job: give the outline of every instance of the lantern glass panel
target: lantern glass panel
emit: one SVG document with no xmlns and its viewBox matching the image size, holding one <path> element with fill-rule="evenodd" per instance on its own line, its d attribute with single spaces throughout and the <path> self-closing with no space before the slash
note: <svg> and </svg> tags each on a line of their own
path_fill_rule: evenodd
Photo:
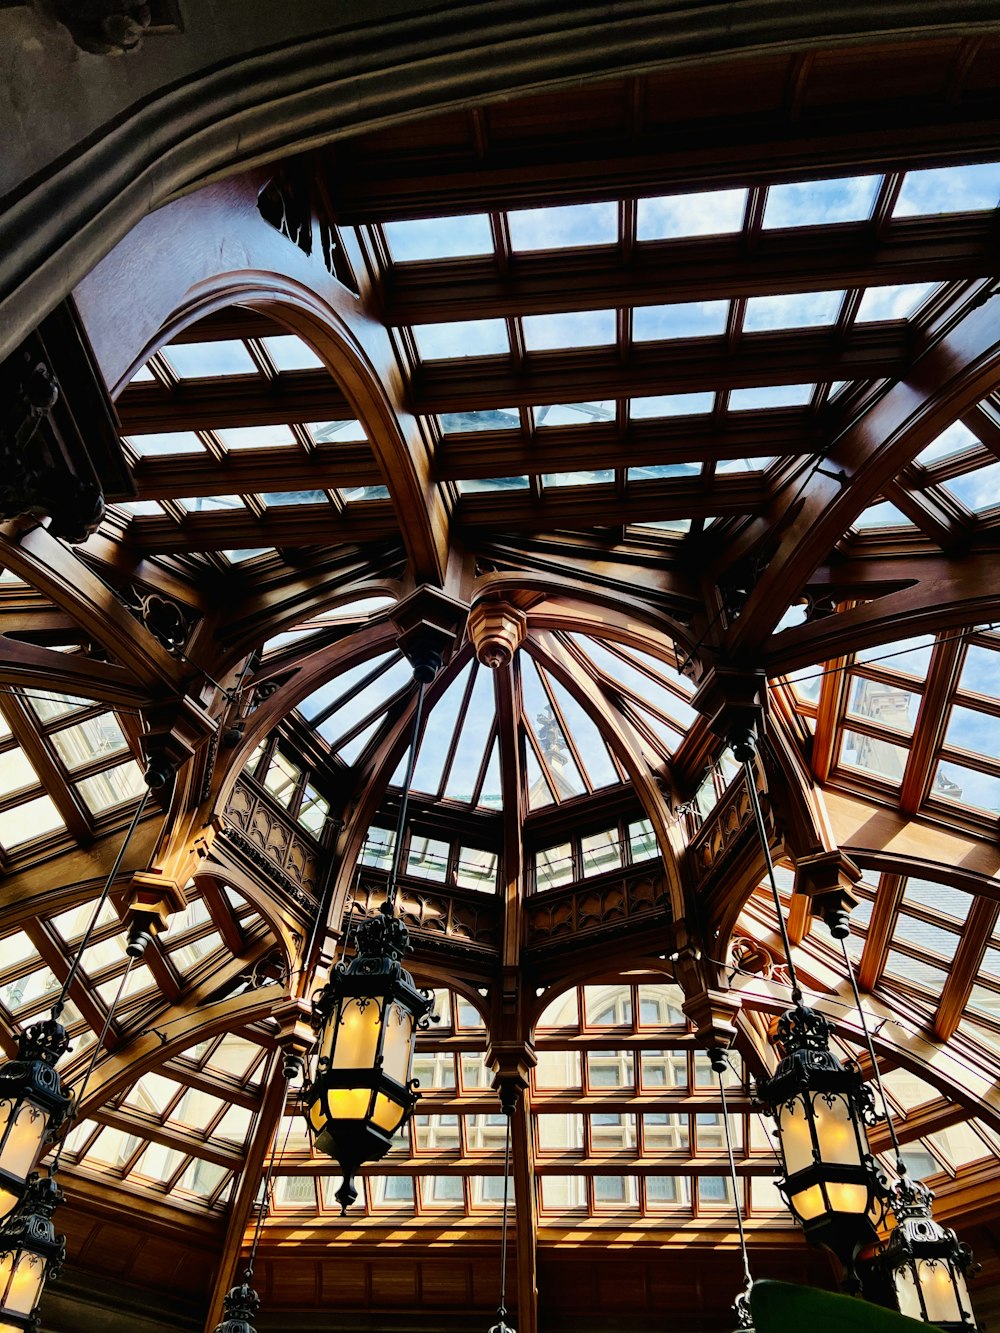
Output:
<svg viewBox="0 0 1000 1333">
<path fill-rule="evenodd" d="M 328 1095 L 328 1101 L 331 1121 L 360 1119 L 366 1118 L 371 1098 L 371 1088 L 349 1088 L 347 1089 L 330 1089 Z M 321 1116 L 321 1126 L 324 1121 Z"/>
<path fill-rule="evenodd" d="M 381 1092 L 377 1097 L 372 1119 L 373 1123 L 380 1129 L 391 1135 L 398 1127 L 403 1117 L 404 1109 L 401 1105 Z"/>
<path fill-rule="evenodd" d="M 30 1316 L 38 1301 L 44 1283 L 46 1263 L 41 1256 L 19 1248 L 0 1255 L 0 1308 L 5 1314 Z"/>
<path fill-rule="evenodd" d="M 328 1023 L 324 1041 L 324 1052 L 331 1055 L 333 1069 L 372 1069 L 375 1063 L 381 1026 L 382 1009 L 378 1002 L 368 997 L 358 997 L 344 1002 L 341 1008 L 339 1022 L 334 1018 Z M 330 1042 L 334 1043 L 332 1051 L 326 1049 Z"/>
<path fill-rule="evenodd" d="M 861 1165 L 861 1153 L 849 1102 L 846 1096 L 820 1093 L 813 1098 L 815 1129 L 821 1159 L 824 1163 L 857 1166 Z"/>
<path fill-rule="evenodd" d="M 814 1164 L 813 1142 L 807 1110 L 806 1095 L 797 1095 L 789 1102 L 781 1106 L 778 1113 L 778 1132 L 786 1173 L 790 1177 Z"/>
<path fill-rule="evenodd" d="M 791 1206 L 802 1222 L 810 1222 L 825 1212 L 826 1208 L 821 1188 L 817 1183 L 790 1196 Z"/>
<path fill-rule="evenodd" d="M 943 1259 L 916 1259 L 916 1268 L 927 1311 L 927 1320 L 932 1323 L 961 1323 L 962 1312 L 949 1264 Z"/>
<path fill-rule="evenodd" d="M 865 1185 L 836 1182 L 827 1182 L 826 1187 L 831 1209 L 838 1213 L 862 1216 L 867 1214 L 869 1207 L 869 1192 Z"/>
<path fill-rule="evenodd" d="M 0 1168 L 11 1176 L 24 1180 L 29 1175 L 41 1153 L 49 1117 L 37 1106 L 27 1100 L 5 1099 L 0 1104 Z"/>
<path fill-rule="evenodd" d="M 383 1072 L 390 1078 L 401 1084 L 406 1084 L 409 1074 L 414 1020 L 412 1015 L 395 1002 L 388 1006 L 385 1023 L 385 1035 L 383 1049 Z"/>
</svg>

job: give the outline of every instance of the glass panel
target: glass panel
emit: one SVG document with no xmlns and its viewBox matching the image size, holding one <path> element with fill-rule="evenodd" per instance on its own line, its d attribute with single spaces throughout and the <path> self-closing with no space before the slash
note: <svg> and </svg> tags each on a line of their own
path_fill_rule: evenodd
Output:
<svg viewBox="0 0 1000 1333">
<path fill-rule="evenodd" d="M 220 340 L 208 342 L 172 343 L 160 352 L 181 378 L 205 378 L 258 373 L 257 368 L 243 342 L 238 340 Z"/>
<path fill-rule="evenodd" d="M 971 471 L 941 484 L 946 491 L 976 515 L 980 515 L 1000 505 L 1000 461 Z"/>
<path fill-rule="evenodd" d="M 543 1050 L 538 1052 L 538 1062 L 534 1071 L 535 1086 L 540 1089 L 579 1089 L 581 1085 L 581 1056 L 579 1051 L 557 1051 Z"/>
<path fill-rule="evenodd" d="M 559 887 L 572 882 L 574 877 L 571 845 L 567 843 L 547 848 L 535 854 L 535 876 L 536 888 L 540 891 Z"/>
<path fill-rule="evenodd" d="M 996 208 L 1000 197 L 1000 163 L 994 162 L 910 171 L 906 174 L 893 213 L 893 218 L 913 216 L 989 210 Z"/>
<path fill-rule="evenodd" d="M 584 878 L 600 874 L 622 867 L 622 851 L 617 827 L 598 833 L 584 836 L 581 840 L 582 866 Z"/>
<path fill-rule="evenodd" d="M 647 1112 L 642 1115 L 644 1149 L 648 1152 L 690 1152 L 689 1118 L 686 1114 L 663 1112 Z"/>
<path fill-rule="evenodd" d="M 742 229 L 746 207 L 747 191 L 743 189 L 728 189 L 654 198 L 639 199 L 637 207 L 637 237 L 639 241 L 732 233 Z"/>
<path fill-rule="evenodd" d="M 92 814 L 97 814 L 137 797 L 146 789 L 142 770 L 135 762 L 131 761 L 82 780 L 76 785 Z"/>
<path fill-rule="evenodd" d="M 839 317 L 844 295 L 842 291 L 832 291 L 752 297 L 747 302 L 743 326 L 745 333 L 783 329 L 792 329 L 830 325 L 835 323 Z"/>
<path fill-rule="evenodd" d="M 886 780 L 896 785 L 901 782 L 908 754 L 906 750 L 881 738 L 866 735 L 846 729 L 843 733 L 839 762 L 845 767 L 852 768 Z"/>
<path fill-rule="evenodd" d="M 539 1148 L 543 1152 L 582 1151 L 584 1146 L 582 1114 L 564 1113 L 560 1114 L 539 1114 L 536 1118 Z"/>
<path fill-rule="evenodd" d="M 762 225 L 767 229 L 865 221 L 870 217 L 882 178 L 876 175 L 823 180 L 784 183 L 769 186 Z"/>
<path fill-rule="evenodd" d="M 38 775 L 25 754 L 20 748 L 13 748 L 0 753 L 0 796 L 5 797 L 19 790 L 38 785 Z"/>
<path fill-rule="evenodd" d="M 446 879 L 450 846 L 447 842 L 411 835 L 406 864 L 406 874 L 441 882 Z"/>
<path fill-rule="evenodd" d="M 584 987 L 584 1004 L 586 1025 L 596 1027 L 631 1026 L 633 1021 L 632 1000 L 632 991 L 630 985 L 590 986 Z"/>
<path fill-rule="evenodd" d="M 510 350 L 506 324 L 503 319 L 483 319 L 477 320 L 415 326 L 413 332 L 419 356 L 423 361 L 491 355 L 506 354 Z"/>
<path fill-rule="evenodd" d="M 909 319 L 939 285 L 929 282 L 869 287 L 864 293 L 855 318 L 856 323 Z"/>
<path fill-rule="evenodd" d="M 618 205 L 614 201 L 516 210 L 507 213 L 512 247 L 516 252 L 615 244 L 618 234 Z"/>
<path fill-rule="evenodd" d="M 591 311 L 567 312 L 525 316 L 522 320 L 526 350 L 539 351 L 613 344 L 616 336 L 616 312 L 612 310 L 595 310 Z"/>
<path fill-rule="evenodd" d="M 852 716 L 871 719 L 908 735 L 912 735 L 921 696 L 910 690 L 852 674 L 847 712 Z"/>
<path fill-rule="evenodd" d="M 937 799 L 983 811 L 995 816 L 1000 813 L 1000 777 L 979 772 L 947 760 L 942 760 L 936 768 L 930 795 Z"/>
<path fill-rule="evenodd" d="M 588 1077 L 591 1088 L 616 1087 L 614 1088 L 634 1088 L 635 1078 L 634 1057 L 631 1051 L 589 1051 L 587 1055 Z"/>
<path fill-rule="evenodd" d="M 633 337 L 636 342 L 717 336 L 722 335 L 725 331 L 729 307 L 729 302 L 725 300 L 715 300 L 664 305 L 637 307 L 633 313 Z"/>
<path fill-rule="evenodd" d="M 392 258 L 397 262 L 406 262 L 485 255 L 493 253 L 493 238 L 488 214 L 467 215 L 388 222 L 383 225 Z"/>
<path fill-rule="evenodd" d="M 63 830 L 65 826 L 56 806 L 49 796 L 42 796 L 6 811 L 0 811 L 0 845 L 9 850 L 43 835 L 58 830 Z"/>
<path fill-rule="evenodd" d="M 443 435 L 483 431 L 519 429 L 521 424 L 520 414 L 517 408 L 495 408 L 442 414 L 438 417 Z"/>
<path fill-rule="evenodd" d="M 952 706 L 945 735 L 944 742 L 947 747 L 961 749 L 996 760 L 1000 760 L 1000 718 L 983 712 L 956 705 Z"/>
<path fill-rule="evenodd" d="M 296 335 L 281 335 L 262 338 L 263 344 L 278 371 L 293 371 L 305 369 L 321 368 L 323 364 L 311 347 Z"/>
<path fill-rule="evenodd" d="M 960 689 L 994 699 L 1000 698 L 1000 651 L 976 645 L 970 645 L 967 649 L 959 684 Z"/>
<path fill-rule="evenodd" d="M 126 740 L 114 714 L 108 713 L 54 733 L 52 739 L 56 749 L 67 768 L 72 770 L 99 757 L 117 753 L 128 748 Z"/>
<path fill-rule="evenodd" d="M 675 1026 L 685 1028 L 687 1022 L 682 1009 L 684 994 L 679 986 L 669 983 L 641 983 L 638 988 L 640 1014 L 639 1021 L 642 1027 Z"/>
<path fill-rule="evenodd" d="M 586 1178 L 582 1176 L 550 1175 L 543 1174 L 540 1178 L 540 1207 L 545 1212 L 558 1212 L 584 1209 L 587 1205 Z"/>
<path fill-rule="evenodd" d="M 736 389 L 731 391 L 729 399 L 729 408 L 733 411 L 774 409 L 807 405 L 810 401 L 815 388 L 815 384 L 792 384 Z"/>
<path fill-rule="evenodd" d="M 498 859 L 496 853 L 462 846 L 459 850 L 459 856 L 456 868 L 456 883 L 458 887 L 492 893 L 496 891 L 497 863 Z"/>
<path fill-rule="evenodd" d="M 687 1057 L 684 1051 L 652 1050 L 642 1052 L 640 1059 L 641 1082 L 644 1089 L 671 1089 L 682 1090 L 688 1087 Z"/>
<path fill-rule="evenodd" d="M 708 414 L 714 409 L 715 394 L 710 391 L 704 391 L 632 398 L 629 405 L 630 416 L 633 420 L 654 418 Z"/>
<path fill-rule="evenodd" d="M 180 432 L 157 432 L 125 437 L 126 441 L 140 458 L 170 456 L 186 454 L 205 454 L 204 445 L 200 438 L 192 431 Z"/>
<path fill-rule="evenodd" d="M 597 422 L 614 422 L 616 417 L 616 400 L 605 400 L 599 402 L 539 405 L 533 408 L 533 412 L 536 428 L 545 428 L 568 425 L 585 425 Z"/>
<path fill-rule="evenodd" d="M 637 863 L 659 857 L 659 847 L 651 823 L 647 818 L 629 823 L 628 831 L 631 861 Z"/>
</svg>

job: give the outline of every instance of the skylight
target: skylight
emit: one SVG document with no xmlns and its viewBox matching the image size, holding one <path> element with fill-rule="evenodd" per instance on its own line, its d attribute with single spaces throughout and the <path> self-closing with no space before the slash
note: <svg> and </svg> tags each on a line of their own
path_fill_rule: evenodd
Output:
<svg viewBox="0 0 1000 1333">
<path fill-rule="evenodd" d="M 629 405 L 630 418 L 634 420 L 651 419 L 666 417 L 682 417 L 712 413 L 716 394 L 710 391 L 697 392 L 639 397 L 631 399 Z"/>
<path fill-rule="evenodd" d="M 724 190 L 699 192 L 681 195 L 639 199 L 637 209 L 637 239 L 641 241 L 727 234 L 741 231 L 746 209 L 747 189 Z"/>
<path fill-rule="evenodd" d="M 314 505 L 328 503 L 326 494 L 322 491 L 311 490 L 313 491 L 301 491 L 273 492 L 263 493 L 260 497 L 268 508 L 295 505 Z"/>
<path fill-rule="evenodd" d="M 979 515 L 1000 505 L 1000 462 L 996 462 L 953 478 L 942 484 L 944 489 L 975 514 Z"/>
<path fill-rule="evenodd" d="M 353 418 L 335 421 L 308 423 L 307 428 L 315 444 L 367 442 L 367 436 L 361 423 Z"/>
<path fill-rule="evenodd" d="M 419 355 L 426 361 L 501 354 L 509 352 L 509 343 L 505 321 L 501 319 L 482 319 L 476 320 L 414 326 L 413 333 Z"/>
<path fill-rule="evenodd" d="M 844 291 L 822 291 L 807 293 L 770 295 L 750 298 L 747 302 L 743 325 L 744 331 L 748 333 L 768 330 L 793 329 L 835 324 L 839 315 L 844 297 Z"/>
<path fill-rule="evenodd" d="M 289 426 L 282 424 L 273 425 L 234 427 L 219 429 L 217 433 L 220 440 L 230 450 L 256 449 L 267 449 L 295 444 L 295 438 Z"/>
<path fill-rule="evenodd" d="M 870 217 L 882 178 L 877 175 L 784 183 L 771 186 L 768 191 L 763 223 L 765 229 L 788 228 L 863 221 Z"/>
<path fill-rule="evenodd" d="M 628 481 L 660 480 L 658 479 L 701 476 L 702 466 L 700 462 L 679 462 L 664 464 L 653 464 L 628 467 L 627 472 Z"/>
<path fill-rule="evenodd" d="M 804 406 L 808 404 L 815 388 L 815 384 L 789 384 L 735 389 L 730 392 L 729 408 L 733 411 L 773 409 L 794 406 Z"/>
<path fill-rule="evenodd" d="M 991 210 L 1000 205 L 1000 161 L 912 171 L 906 174 L 893 213 L 893 218 Z"/>
<path fill-rule="evenodd" d="M 177 343 L 164 348 L 162 354 L 181 379 L 208 378 L 254 374 L 259 372 L 244 343 L 239 340 L 220 340 L 208 342 Z"/>
<path fill-rule="evenodd" d="M 540 315 L 525 316 L 523 320 L 525 346 L 530 351 L 565 349 L 611 344 L 615 341 L 616 331 L 615 310 L 606 310 L 562 312 Z"/>
<path fill-rule="evenodd" d="M 512 211 L 508 215 L 512 248 L 516 251 L 533 251 L 615 244 L 618 232 L 618 206 L 614 201 L 563 206 L 545 207 Z"/>
<path fill-rule="evenodd" d="M 577 471 L 549 474 L 544 474 L 543 481 L 546 488 L 555 488 L 610 483 L 614 481 L 614 469 L 609 469 L 590 471 Z"/>
<path fill-rule="evenodd" d="M 282 335 L 263 338 L 263 344 L 275 366 L 279 372 L 294 371 L 306 369 L 322 368 L 323 363 L 309 345 L 296 335 Z"/>
<path fill-rule="evenodd" d="M 973 432 L 960 421 L 955 421 L 918 454 L 915 461 L 925 466 L 956 455 L 977 446 L 980 442 Z"/>
<path fill-rule="evenodd" d="M 855 317 L 856 323 L 909 319 L 937 287 L 937 283 L 929 282 L 869 287 L 865 291 Z"/>
<path fill-rule="evenodd" d="M 537 428 L 569 425 L 580 425 L 598 422 L 613 422 L 616 417 L 616 400 L 605 400 L 599 402 L 568 404 L 558 404 L 537 406 L 533 409 L 535 424 Z"/>
<path fill-rule="evenodd" d="M 480 492 L 492 492 L 506 490 L 529 489 L 529 480 L 526 475 L 492 478 L 475 478 L 459 479 L 458 488 L 460 494 L 474 494 Z"/>
<path fill-rule="evenodd" d="M 416 261 L 489 255 L 493 252 L 493 240 L 489 217 L 486 213 L 457 216 L 389 222 L 383 226 L 393 260 L 400 263 Z"/>
<path fill-rule="evenodd" d="M 519 410 L 515 408 L 494 408 L 442 414 L 438 417 L 443 435 L 467 433 L 482 431 L 519 429 L 521 424 Z"/>
<path fill-rule="evenodd" d="M 240 497 L 235 495 L 221 495 L 218 496 L 178 497 L 173 501 L 186 512 L 191 513 L 218 510 L 227 510 L 246 509 Z"/>
<path fill-rule="evenodd" d="M 884 501 L 868 507 L 856 518 L 854 525 L 855 529 L 860 530 L 907 527 L 912 528 L 916 525 L 891 502 Z"/>
<path fill-rule="evenodd" d="M 689 302 L 665 305 L 637 307 L 633 313 L 633 336 L 636 342 L 643 341 L 716 336 L 725 333 L 729 302 L 724 300 Z"/>
<path fill-rule="evenodd" d="M 126 437 L 126 441 L 140 457 L 170 456 L 184 454 L 204 454 L 205 448 L 199 437 L 192 431 L 164 432 L 133 435 Z"/>
</svg>

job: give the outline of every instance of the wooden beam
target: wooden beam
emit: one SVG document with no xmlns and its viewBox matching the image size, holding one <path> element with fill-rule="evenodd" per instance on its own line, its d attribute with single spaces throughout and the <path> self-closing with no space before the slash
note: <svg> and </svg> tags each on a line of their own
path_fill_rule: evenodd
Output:
<svg viewBox="0 0 1000 1333">
<path fill-rule="evenodd" d="M 183 553 L 187 551 L 217 551 L 243 548 L 323 546 L 333 546 L 345 541 L 361 543 L 383 540 L 401 535 L 398 519 L 391 500 L 371 500 L 349 505 L 340 513 L 331 505 L 274 508 L 259 518 L 248 509 L 237 511 L 211 511 L 186 515 L 180 522 L 167 518 L 141 516 L 132 519 L 126 530 L 126 539 L 148 553 Z"/>
<path fill-rule="evenodd" d="M 934 1034 L 943 1041 L 951 1040 L 965 1011 L 988 944 L 992 937 L 1000 914 L 1000 904 L 977 896 L 973 901 L 962 933 L 962 937 L 949 970 L 935 1015 Z"/>
<path fill-rule="evenodd" d="M 257 451 L 229 454 L 222 464 L 207 455 L 168 459 L 143 459 L 134 472 L 140 499 L 163 499 L 230 494 L 243 495 L 262 492 L 328 489 L 382 484 L 382 476 L 369 445 L 345 445 L 310 456 L 298 447 L 281 449 L 278 454 Z M 168 422 L 155 427 L 159 430 L 181 429 Z"/>
</svg>

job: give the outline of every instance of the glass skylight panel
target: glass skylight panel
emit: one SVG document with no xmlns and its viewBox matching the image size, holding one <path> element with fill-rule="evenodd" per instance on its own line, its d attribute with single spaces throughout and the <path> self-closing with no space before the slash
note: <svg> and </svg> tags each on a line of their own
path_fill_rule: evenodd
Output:
<svg viewBox="0 0 1000 1333">
<path fill-rule="evenodd" d="M 1000 461 L 953 478 L 941 484 L 945 490 L 975 514 L 979 515 L 1000 505 Z"/>
<path fill-rule="evenodd" d="M 346 503 L 350 504 L 389 499 L 390 493 L 387 486 L 380 485 L 360 486 L 340 489 L 338 493 Z"/>
<path fill-rule="evenodd" d="M 522 653 L 520 657 L 522 690 L 525 717 L 537 740 L 540 753 L 544 759 L 559 800 L 583 794 L 586 788 L 575 762 L 561 725 L 548 700 L 536 667 L 531 658 Z"/>
<path fill-rule="evenodd" d="M 844 291 L 834 291 L 782 294 L 752 297 L 747 301 L 743 325 L 744 332 L 749 333 L 764 331 L 827 326 L 836 323 L 843 303 Z"/>
<path fill-rule="evenodd" d="M 329 503 L 326 494 L 322 491 L 311 490 L 313 491 L 291 491 L 264 493 L 260 496 L 268 508 L 297 505 L 313 505 Z"/>
<path fill-rule="evenodd" d="M 144 364 L 136 371 L 129 382 L 130 384 L 135 383 L 155 383 L 156 381 L 154 376 L 148 365 Z"/>
<path fill-rule="evenodd" d="M 529 478 L 525 475 L 517 476 L 490 478 L 472 478 L 460 479 L 457 484 L 460 495 L 465 495 L 486 492 L 517 490 L 525 490 L 529 488 Z"/>
<path fill-rule="evenodd" d="M 220 340 L 200 343 L 177 343 L 164 348 L 162 353 L 181 379 L 207 378 L 257 374 L 258 369 L 242 340 Z"/>
<path fill-rule="evenodd" d="M 319 725 L 319 733 L 335 748 L 340 738 L 359 721 L 369 714 L 385 706 L 393 695 L 409 683 L 412 677 L 412 671 L 406 661 L 401 659 L 394 663 L 350 699 L 343 702 L 331 716 Z"/>
<path fill-rule="evenodd" d="M 851 716 L 874 720 L 882 725 L 911 735 L 915 724 L 921 696 L 918 692 L 857 675 L 852 675 L 847 710 Z"/>
<path fill-rule="evenodd" d="M 512 247 L 516 251 L 535 251 L 615 244 L 618 237 L 618 206 L 614 201 L 515 210 L 507 213 Z"/>
<path fill-rule="evenodd" d="M 528 351 L 557 350 L 609 345 L 616 341 L 616 312 L 612 309 L 555 313 L 524 316 L 523 323 L 525 346 Z"/>
<path fill-rule="evenodd" d="M 1000 761 L 1000 718 L 984 712 L 963 707 L 957 704 L 952 707 L 944 740 L 945 746 L 961 749 L 995 761 Z"/>
<path fill-rule="evenodd" d="M 973 644 L 967 648 L 959 685 L 960 689 L 981 695 L 996 700 L 1000 699 L 1000 651 Z"/>
<path fill-rule="evenodd" d="M 605 400 L 586 403 L 542 405 L 533 408 L 535 424 L 537 428 L 589 424 L 595 422 L 614 422 L 616 418 L 616 400 Z"/>
<path fill-rule="evenodd" d="M 735 474 L 740 474 L 765 470 L 776 460 L 771 456 L 719 460 L 715 466 L 716 475 Z"/>
<path fill-rule="evenodd" d="M 240 548 L 224 550 L 222 553 L 231 564 L 240 564 L 261 556 L 275 553 L 273 548 Z"/>
<path fill-rule="evenodd" d="M 344 671 L 309 695 L 299 704 L 298 709 L 307 720 L 312 720 L 332 705 L 347 695 L 363 679 L 369 675 L 379 676 L 389 664 L 393 655 L 387 652 L 358 663 Z"/>
<path fill-rule="evenodd" d="M 413 333 L 420 359 L 426 361 L 505 354 L 510 350 L 506 324 L 502 318 L 488 318 L 484 319 L 413 326 Z"/>
<path fill-rule="evenodd" d="M 444 789 L 444 797 L 470 804 L 474 796 L 476 782 L 483 763 L 486 748 L 493 731 L 495 713 L 493 673 L 480 667 L 476 673 L 472 695 Z"/>
<path fill-rule="evenodd" d="M 134 760 L 79 781 L 78 789 L 92 814 L 96 815 L 119 804 L 132 800 L 141 794 L 145 787 L 142 771 Z"/>
<path fill-rule="evenodd" d="M 713 300 L 635 307 L 633 314 L 633 338 L 637 342 L 720 336 L 725 332 L 729 307 L 728 300 Z"/>
<path fill-rule="evenodd" d="M 773 185 L 768 190 L 763 223 L 764 229 L 787 228 L 863 221 L 870 218 L 882 179 L 879 174 L 814 181 L 792 182 Z"/>
<path fill-rule="evenodd" d="M 30 1007 L 59 990 L 61 984 L 47 966 L 43 966 L 19 978 L 7 981 L 0 985 L 0 1000 L 10 1013 L 15 1015 Z"/>
<path fill-rule="evenodd" d="M 108 713 L 53 733 L 51 739 L 64 764 L 71 771 L 97 759 L 127 750 L 128 744 L 114 714 Z"/>
<path fill-rule="evenodd" d="M 786 384 L 733 389 L 730 393 L 729 405 L 730 411 L 761 410 L 805 406 L 809 404 L 815 389 L 815 384 Z"/>
<path fill-rule="evenodd" d="M 469 664 L 451 682 L 427 718 L 412 782 L 414 790 L 436 795 L 440 788 L 444 765 L 458 722 L 459 712 L 472 668 Z"/>
<path fill-rule="evenodd" d="M 38 775 L 25 754 L 20 748 L 13 748 L 0 753 L 0 797 L 5 797 L 19 790 L 35 786 L 38 782 Z"/>
<path fill-rule="evenodd" d="M 551 489 L 613 483 L 614 479 L 614 469 L 605 469 L 589 471 L 577 471 L 561 473 L 543 474 L 543 483 L 546 489 Z"/>
<path fill-rule="evenodd" d="M 585 768 L 591 786 L 594 790 L 617 784 L 621 780 L 607 744 L 593 719 L 573 695 L 556 681 L 549 677 L 549 683 L 576 749 Z"/>
<path fill-rule="evenodd" d="M 234 427 L 220 429 L 216 432 L 220 441 L 230 450 L 259 449 L 268 449 L 296 444 L 295 438 L 289 426 L 284 424 L 273 425 Z"/>
<path fill-rule="evenodd" d="M 186 512 L 191 513 L 225 510 L 244 510 L 245 507 L 240 497 L 235 495 L 221 495 L 217 496 L 178 497 L 173 501 Z"/>
<path fill-rule="evenodd" d="M 159 457 L 186 454 L 205 454 L 205 448 L 198 436 L 192 431 L 161 432 L 132 435 L 125 437 L 126 441 L 140 457 Z"/>
<path fill-rule="evenodd" d="M 311 437 L 316 444 L 356 443 L 367 442 L 367 436 L 361 423 L 355 419 L 346 419 L 337 421 L 308 423 L 307 428 Z"/>
<path fill-rule="evenodd" d="M 275 366 L 279 372 L 321 368 L 324 364 L 310 346 L 300 337 L 291 334 L 263 338 L 263 344 Z"/>
<path fill-rule="evenodd" d="M 890 502 L 885 501 L 869 506 L 859 514 L 855 520 L 854 529 L 861 531 L 879 529 L 902 528 L 914 528 L 912 521 L 895 506 Z"/>
<path fill-rule="evenodd" d="M 130 516 L 154 516 L 163 517 L 166 513 L 161 503 L 154 500 L 136 500 L 134 501 L 121 501 L 115 502 L 115 507 L 123 511 Z"/>
<path fill-rule="evenodd" d="M 893 218 L 993 210 L 1000 202 L 1000 162 L 991 162 L 911 171 L 906 174 L 893 213 Z"/>
<path fill-rule="evenodd" d="M 438 418 L 443 436 L 449 435 L 485 431 L 519 429 L 521 424 L 520 414 L 518 408 L 495 408 L 442 414 Z"/>
<path fill-rule="evenodd" d="M 632 398 L 629 404 L 629 412 L 631 420 L 637 420 L 704 415 L 712 413 L 715 400 L 714 391 L 696 392 L 648 396 Z"/>
<path fill-rule="evenodd" d="M 909 319 L 940 284 L 933 282 L 868 287 L 865 291 L 855 317 L 855 324 Z"/>
<path fill-rule="evenodd" d="M 449 258 L 473 257 L 493 254 L 493 237 L 488 214 L 468 214 L 455 216 L 386 222 L 383 227 L 392 258 L 399 263 Z"/>
<path fill-rule="evenodd" d="M 952 457 L 978 446 L 980 442 L 974 433 L 960 421 L 956 421 L 939 435 L 917 456 L 915 461 L 923 465 L 928 466 L 941 460 Z"/>
<path fill-rule="evenodd" d="M 964 924 L 973 901 L 973 896 L 947 885 L 910 876 L 905 883 L 904 902 L 909 905 L 923 907 L 929 910 L 938 918 L 946 917 L 953 920 L 959 926 Z"/>
<path fill-rule="evenodd" d="M 637 207 L 637 239 L 641 241 L 727 234 L 740 231 L 743 225 L 746 209 L 747 189 L 727 189 L 653 198 L 639 199 Z"/>
<path fill-rule="evenodd" d="M 854 769 L 897 785 L 901 782 L 907 759 L 907 750 L 880 737 L 875 737 L 845 728 L 843 734 L 840 755 L 841 766 Z"/>
<path fill-rule="evenodd" d="M 923 680 L 927 677 L 934 640 L 933 635 L 924 635 L 877 646 L 860 651 L 856 655 L 857 662 L 880 663 L 893 672 L 901 672 Z"/>
<path fill-rule="evenodd" d="M 658 480 L 672 478 L 699 477 L 702 472 L 702 463 L 684 463 L 653 464 L 631 467 L 627 468 L 627 478 L 630 482 L 635 481 Z"/>
</svg>

